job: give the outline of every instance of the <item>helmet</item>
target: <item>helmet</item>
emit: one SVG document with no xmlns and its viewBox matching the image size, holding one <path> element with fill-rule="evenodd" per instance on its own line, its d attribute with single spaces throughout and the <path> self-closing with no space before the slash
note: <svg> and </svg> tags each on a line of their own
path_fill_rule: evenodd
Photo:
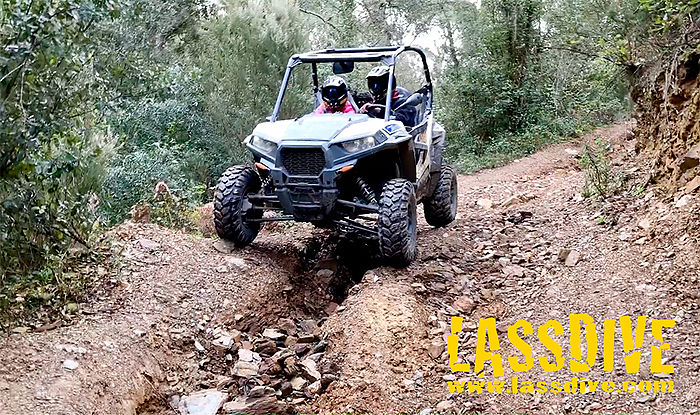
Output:
<svg viewBox="0 0 700 415">
<path fill-rule="evenodd" d="M 368 89 L 370 93 L 375 101 L 385 99 L 389 82 L 390 67 L 383 65 L 374 68 L 368 73 L 367 78 Z M 393 82 L 396 87 L 396 81 L 394 76 Z"/>
<path fill-rule="evenodd" d="M 332 76 L 326 80 L 322 86 L 321 93 L 324 102 L 331 110 L 339 110 L 344 106 L 348 98 L 348 88 L 345 80 L 337 76 Z"/>
</svg>

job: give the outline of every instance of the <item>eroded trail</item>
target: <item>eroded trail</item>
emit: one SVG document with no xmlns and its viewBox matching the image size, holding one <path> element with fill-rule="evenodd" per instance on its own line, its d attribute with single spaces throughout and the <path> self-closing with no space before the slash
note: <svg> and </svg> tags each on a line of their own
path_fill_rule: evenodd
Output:
<svg viewBox="0 0 700 415">
<path fill-rule="evenodd" d="M 186 396 L 198 391 L 217 389 L 227 394 L 221 413 L 261 412 L 340 413 L 564 413 L 692 413 L 700 404 L 698 336 L 698 214 L 696 199 L 660 198 L 650 188 L 636 197 L 622 197 L 600 204 L 579 198 L 583 175 L 574 156 L 581 144 L 558 145 L 504 167 L 460 178 L 460 208 L 457 222 L 444 229 L 419 228 L 420 259 L 408 269 L 377 268 L 362 247 L 337 240 L 327 232 L 300 225 L 269 228 L 252 247 L 231 252 L 216 242 L 147 225 L 123 225 L 114 232 L 124 248 L 122 273 L 107 278 L 105 292 L 84 308 L 78 323 L 47 332 L 12 335 L 4 341 L 0 358 L 0 414 L 50 413 L 143 414 L 172 414 L 188 406 Z M 507 381 L 513 374 L 506 361 L 508 355 L 521 356 L 507 341 L 507 326 L 523 318 L 536 327 L 552 319 L 567 325 L 569 314 L 589 313 L 599 326 L 599 358 L 592 371 L 577 376 L 593 380 L 674 380 L 675 393 L 618 394 L 599 391 L 582 394 L 449 394 L 448 380 L 479 379 L 472 373 L 451 373 L 444 348 L 451 314 L 466 317 L 459 352 L 473 367 L 477 320 L 495 316 Z M 625 315 L 675 319 L 676 327 L 664 334 L 671 351 L 664 351 L 664 362 L 676 366 L 670 378 L 649 373 L 649 355 L 653 342 L 648 322 L 640 374 L 626 374 L 621 344 L 616 345 L 614 372 L 602 370 L 602 320 Z M 625 124 L 597 132 L 612 141 L 618 167 L 641 177 L 640 171 L 629 166 L 635 144 Z M 566 368 L 549 374 L 536 367 L 518 376 L 523 380 L 568 382 L 573 376 Z M 551 355 L 535 340 L 531 341 L 535 357 Z M 572 250 L 568 264 L 560 261 L 562 250 Z M 495 380 L 488 363 L 482 380 Z M 558 339 L 568 359 L 568 337 Z M 78 364 L 72 370 L 65 367 L 67 359 Z"/>
</svg>

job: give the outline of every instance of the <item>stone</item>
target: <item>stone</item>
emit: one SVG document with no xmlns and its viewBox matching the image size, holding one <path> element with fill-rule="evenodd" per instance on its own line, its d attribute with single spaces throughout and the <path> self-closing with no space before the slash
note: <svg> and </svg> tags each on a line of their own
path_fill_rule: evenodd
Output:
<svg viewBox="0 0 700 415">
<path fill-rule="evenodd" d="M 432 342 L 428 347 L 428 354 L 434 359 L 439 359 L 442 355 L 445 349 L 445 347 L 444 343 L 440 342 Z"/>
<path fill-rule="evenodd" d="M 145 238 L 141 238 L 136 241 L 135 244 L 139 245 L 142 249 L 148 251 L 152 251 L 156 250 L 160 248 L 160 245 L 154 241 Z"/>
<path fill-rule="evenodd" d="M 315 361 L 310 359 L 305 359 L 300 362 L 302 369 L 302 371 L 306 378 L 312 381 L 316 381 L 321 379 L 321 373 L 317 369 L 317 365 Z"/>
<path fill-rule="evenodd" d="M 243 361 L 250 362 L 256 361 L 258 362 L 262 360 L 259 354 L 248 349 L 240 348 L 242 349 L 238 349 L 237 353 L 238 355 L 239 361 Z"/>
<path fill-rule="evenodd" d="M 233 370 L 233 374 L 236 376 L 246 378 L 250 378 L 258 375 L 258 371 L 259 367 L 257 363 L 242 361 L 238 361 L 234 366 Z"/>
<path fill-rule="evenodd" d="M 278 361 L 271 358 L 265 358 L 259 367 L 259 374 L 275 375 L 281 372 L 282 368 Z"/>
<path fill-rule="evenodd" d="M 230 335 L 226 334 L 221 334 L 221 335 L 214 339 L 212 342 L 215 346 L 220 347 L 225 349 L 229 349 L 233 346 L 234 342 L 233 338 Z"/>
<path fill-rule="evenodd" d="M 273 340 L 282 340 L 287 336 L 283 333 L 282 333 L 275 329 L 271 328 L 268 328 L 263 331 L 263 336 Z"/>
<path fill-rule="evenodd" d="M 523 277 L 526 269 L 518 265 L 510 265 L 503 268 L 503 273 L 508 276 Z"/>
<path fill-rule="evenodd" d="M 444 413 L 446 411 L 450 410 L 455 407 L 455 406 L 454 402 L 447 400 L 439 402 L 436 406 L 436 410 L 440 413 Z"/>
<path fill-rule="evenodd" d="M 63 361 L 62 365 L 64 368 L 73 371 L 71 370 L 76 370 L 79 366 L 78 362 L 75 361 L 70 359 L 67 359 Z"/>
<path fill-rule="evenodd" d="M 221 253 L 228 254 L 232 253 L 235 249 L 235 245 L 232 243 L 227 241 L 221 240 L 216 240 L 218 241 L 214 242 L 213 246 L 217 251 Z"/>
<path fill-rule="evenodd" d="M 462 313 L 471 313 L 475 308 L 475 303 L 470 297 L 466 296 L 461 296 L 452 304 L 453 308 Z"/>
<path fill-rule="evenodd" d="M 492 209 L 493 205 L 493 202 L 489 199 L 482 198 L 477 200 L 477 206 L 478 206 L 485 210 L 489 210 Z"/>
<path fill-rule="evenodd" d="M 256 386 L 251 389 L 251 390 L 248 395 L 249 397 L 253 398 L 257 398 L 265 396 L 274 396 L 276 391 L 272 388 L 265 386 Z"/>
<path fill-rule="evenodd" d="M 315 395 L 321 392 L 322 386 L 321 382 L 322 381 L 318 380 L 309 385 L 306 390 L 307 390 L 307 392 L 313 395 Z"/>
<path fill-rule="evenodd" d="M 299 322 L 299 325 L 301 329 L 301 332 L 307 334 L 317 334 L 319 330 L 318 324 L 316 320 L 314 320 L 308 319 L 310 320 L 303 320 Z"/>
<path fill-rule="evenodd" d="M 295 334 L 297 330 L 296 324 L 293 319 L 286 318 L 281 320 L 280 320 L 278 324 L 280 329 L 288 335 L 293 335 Z"/>
<path fill-rule="evenodd" d="M 178 405 L 182 414 L 189 415 L 216 415 L 220 408 L 227 398 L 228 394 L 214 389 L 212 389 L 195 392 L 180 399 L 180 400 Z"/>
<path fill-rule="evenodd" d="M 304 389 L 308 383 L 307 380 L 300 376 L 295 376 L 297 377 L 292 378 L 290 382 L 291 385 L 294 390 L 304 390 Z"/>
<path fill-rule="evenodd" d="M 230 402 L 223 405 L 223 413 L 227 415 L 252 415 L 275 414 L 285 413 L 286 411 L 285 407 L 279 402 L 275 396 L 266 396 L 268 395 L 259 397 L 241 396 Z"/>
<path fill-rule="evenodd" d="M 216 268 L 216 272 L 221 273 L 225 273 L 229 272 L 229 268 L 225 265 L 222 265 Z"/>
<path fill-rule="evenodd" d="M 327 269 L 321 269 L 317 271 L 316 275 L 320 278 L 327 278 L 331 277 L 335 274 L 333 270 Z"/>
<path fill-rule="evenodd" d="M 686 184 L 685 188 L 685 192 L 689 194 L 693 193 L 699 189 L 700 189 L 700 175 L 698 176 L 697 176 L 692 180 L 688 183 Z"/>
<path fill-rule="evenodd" d="M 206 350 L 202 344 L 198 341 L 195 341 L 194 343 L 195 349 L 201 352 L 207 351 Z"/>
<path fill-rule="evenodd" d="M 288 396 L 293 392 L 293 388 L 291 383 L 289 382 L 283 382 L 279 390 L 281 394 L 282 398 Z"/>
<path fill-rule="evenodd" d="M 651 228 L 651 221 L 647 218 L 642 218 L 638 223 L 638 227 L 642 229 L 647 230 Z"/>
<path fill-rule="evenodd" d="M 677 201 L 676 200 L 675 207 L 677 208 L 681 208 L 687 206 L 690 202 L 692 200 L 692 196 L 690 195 L 685 195 L 682 197 Z"/>
<path fill-rule="evenodd" d="M 423 409 L 419 412 L 419 415 L 429 415 L 433 412 L 433 408 L 429 407 L 427 407 Z"/>
<path fill-rule="evenodd" d="M 230 268 L 247 269 L 248 267 L 244 259 L 237 257 L 232 257 L 227 260 L 227 266 Z"/>
<path fill-rule="evenodd" d="M 576 250 L 572 250 L 566 258 L 565 261 L 565 265 L 568 267 L 572 267 L 576 265 L 579 262 L 581 258 L 581 254 L 577 251 Z"/>
<path fill-rule="evenodd" d="M 680 160 L 679 166 L 682 172 L 691 169 L 700 165 L 700 143 L 691 148 Z"/>
<path fill-rule="evenodd" d="M 267 339 L 255 342 L 255 351 L 263 355 L 267 355 L 269 356 L 273 355 L 278 351 L 276 343 L 277 342 Z"/>
</svg>

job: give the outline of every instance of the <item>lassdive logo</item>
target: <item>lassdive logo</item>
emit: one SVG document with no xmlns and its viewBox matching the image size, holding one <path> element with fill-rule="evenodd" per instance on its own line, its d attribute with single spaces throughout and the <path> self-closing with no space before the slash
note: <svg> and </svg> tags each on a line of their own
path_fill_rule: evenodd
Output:
<svg viewBox="0 0 700 415">
<path fill-rule="evenodd" d="M 613 372 L 616 363 L 614 359 L 616 343 L 616 334 L 620 333 L 624 355 L 623 365 L 628 374 L 639 373 L 642 362 L 642 348 L 650 347 L 649 369 L 652 374 L 674 374 L 674 365 L 663 363 L 662 353 L 670 351 L 670 344 L 664 341 L 664 331 L 675 327 L 675 321 L 670 319 L 649 319 L 644 316 L 637 317 L 635 326 L 630 316 L 623 316 L 618 319 L 605 319 L 603 323 L 603 337 L 599 338 L 594 319 L 589 314 L 571 314 L 568 323 L 569 329 L 568 344 L 570 352 L 567 365 L 561 341 L 565 339 L 563 325 L 559 321 L 550 320 L 535 329 L 528 321 L 520 320 L 508 327 L 507 340 L 518 352 L 518 356 L 501 356 L 501 340 L 496 329 L 497 323 L 493 317 L 479 320 L 473 365 L 459 358 L 460 347 L 458 334 L 462 331 L 463 317 L 451 317 L 451 333 L 446 340 L 450 369 L 456 373 L 475 373 L 483 377 L 485 364 L 490 363 L 495 378 L 504 377 L 504 363 L 515 373 L 523 373 L 535 368 L 536 363 L 544 372 L 556 372 L 568 368 L 571 373 L 578 374 L 590 372 L 598 360 L 599 342 L 602 341 L 602 359 L 604 372 Z M 608 392 L 673 392 L 673 381 L 649 381 L 633 382 L 593 381 L 588 379 L 575 377 L 566 382 L 548 381 L 521 381 L 514 375 L 509 382 L 504 381 L 460 380 L 450 381 L 448 385 L 450 392 L 489 393 L 529 393 L 562 392 L 575 393 L 582 390 L 593 392 L 598 389 Z M 547 350 L 546 355 L 534 356 L 532 344 L 535 339 Z M 651 320 L 650 326 L 654 344 L 644 344 L 648 321 Z M 584 354 L 582 337 L 586 338 Z"/>
</svg>

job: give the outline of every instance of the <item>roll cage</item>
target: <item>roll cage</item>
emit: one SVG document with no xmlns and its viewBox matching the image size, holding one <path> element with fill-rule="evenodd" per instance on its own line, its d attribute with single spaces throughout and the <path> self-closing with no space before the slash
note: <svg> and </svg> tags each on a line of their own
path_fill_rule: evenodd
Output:
<svg viewBox="0 0 700 415">
<path fill-rule="evenodd" d="M 416 52 L 422 60 L 426 82 L 422 88 L 427 96 L 425 114 L 432 112 L 433 98 L 433 88 L 429 68 L 425 54 L 421 49 L 410 46 L 383 46 L 381 47 L 353 48 L 333 48 L 293 55 L 288 62 L 278 95 L 274 108 L 268 121 L 273 122 L 277 120 L 291 75 L 293 69 L 301 64 L 311 64 L 312 73 L 313 93 L 317 94 L 319 90 L 317 63 L 354 62 L 376 62 L 384 64 L 390 68 L 388 90 L 393 91 L 396 86 L 394 82 L 394 76 L 395 67 L 398 56 L 405 52 Z M 388 92 L 385 105 L 387 109 L 391 108 L 392 94 Z M 385 121 L 390 121 L 390 111 L 385 111 Z"/>
</svg>

